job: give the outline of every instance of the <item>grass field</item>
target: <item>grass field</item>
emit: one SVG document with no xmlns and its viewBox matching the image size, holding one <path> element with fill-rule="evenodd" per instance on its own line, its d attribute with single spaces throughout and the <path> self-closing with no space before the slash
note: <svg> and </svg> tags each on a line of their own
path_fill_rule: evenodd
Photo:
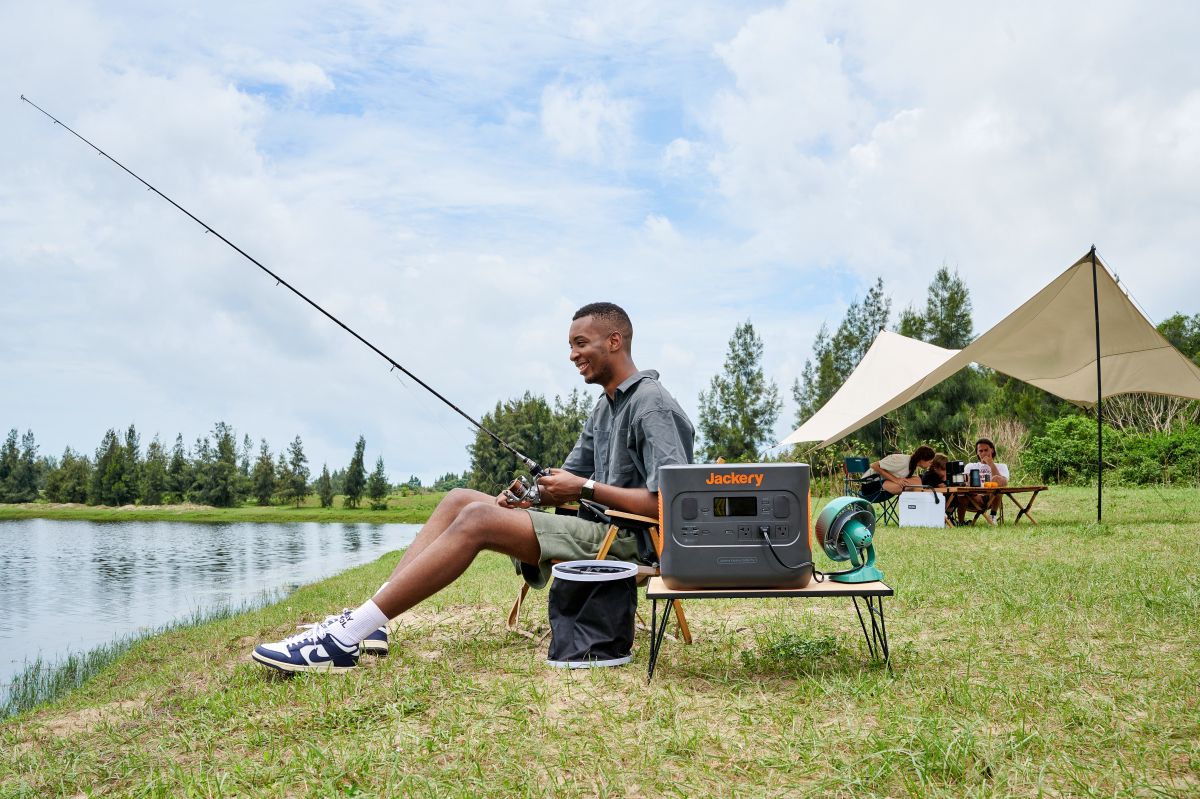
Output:
<svg viewBox="0 0 1200 799">
<path fill-rule="evenodd" d="M 113 507 L 77 505 L 55 505 L 44 503 L 0 504 L 0 520 L 35 518 L 86 521 L 177 521 L 200 522 L 260 522 L 277 523 L 300 522 L 392 523 L 424 523 L 444 493 L 431 493 L 418 495 L 389 497 L 387 510 L 371 510 L 366 500 L 356 509 L 342 508 L 342 496 L 336 496 L 333 507 L 321 508 L 315 495 L 310 495 L 302 506 L 260 506 L 249 504 L 231 508 L 219 508 L 195 505 Z"/>
<path fill-rule="evenodd" d="M 501 621 L 517 584 L 504 558 L 483 556 L 459 583 L 404 617 L 390 658 L 370 659 L 350 675 L 279 678 L 248 660 L 253 645 L 293 632 L 294 624 L 358 602 L 387 575 L 392 556 L 301 590 L 271 607 L 145 640 L 67 699 L 0 724 L 0 796 L 797 796 L 1200 796 L 1200 520 L 1200 490 L 1109 490 L 1105 496 L 1105 525 L 1095 525 L 1095 494 L 1084 489 L 1053 489 L 1034 507 L 1040 526 L 939 530 L 885 528 L 878 536 L 879 564 L 897 593 L 887 604 L 892 670 L 870 662 L 848 600 L 701 601 L 686 605 L 696 644 L 666 643 L 653 684 L 645 684 L 646 633 L 640 631 L 633 666 L 592 672 L 565 672 L 544 666 L 545 644 L 505 632 Z M 524 617 L 529 626 L 546 627 L 545 593 L 537 592 Z"/>
</svg>

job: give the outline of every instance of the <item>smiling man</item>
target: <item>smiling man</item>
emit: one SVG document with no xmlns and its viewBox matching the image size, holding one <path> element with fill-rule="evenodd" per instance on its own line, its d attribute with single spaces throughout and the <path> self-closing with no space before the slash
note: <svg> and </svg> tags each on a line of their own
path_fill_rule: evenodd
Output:
<svg viewBox="0 0 1200 799">
<path fill-rule="evenodd" d="M 257 646 L 251 656 L 263 665 L 284 671 L 344 671 L 356 667 L 361 651 L 386 653 L 388 645 L 385 624 L 457 579 L 481 551 L 490 550 L 511 556 L 530 586 L 542 588 L 547 582 L 552 561 L 592 558 L 598 550 L 609 525 L 572 516 L 548 514 L 511 501 L 502 493 L 497 497 L 466 489 L 454 489 L 441 501 L 380 590 L 359 608 L 342 612 L 290 638 Z M 613 509 L 653 517 L 658 513 L 659 468 L 667 464 L 692 463 L 694 428 L 674 398 L 662 387 L 654 370 L 639 371 L 631 358 L 632 325 L 626 312 L 612 303 L 592 303 L 575 313 L 568 336 L 570 359 L 586 383 L 600 385 L 604 390 L 561 469 L 553 469 L 538 481 L 543 504 L 554 506 L 587 498 Z M 621 530 L 610 551 L 613 558 L 632 561 L 638 560 L 637 533 Z"/>
</svg>

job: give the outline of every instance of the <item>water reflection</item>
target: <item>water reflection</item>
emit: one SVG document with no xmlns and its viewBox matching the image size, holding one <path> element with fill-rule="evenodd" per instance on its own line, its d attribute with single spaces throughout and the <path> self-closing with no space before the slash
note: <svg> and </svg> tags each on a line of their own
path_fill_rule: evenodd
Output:
<svg viewBox="0 0 1200 799">
<path fill-rule="evenodd" d="M 169 522 L 67 522 L 44 520 L 0 521 L 0 691 L 25 662 L 39 656 L 54 660 L 69 651 L 85 651 L 143 628 L 155 628 L 198 611 L 255 600 L 267 592 L 289 590 L 372 560 L 413 541 L 418 525 L 292 523 L 288 524 L 200 524 Z"/>
</svg>

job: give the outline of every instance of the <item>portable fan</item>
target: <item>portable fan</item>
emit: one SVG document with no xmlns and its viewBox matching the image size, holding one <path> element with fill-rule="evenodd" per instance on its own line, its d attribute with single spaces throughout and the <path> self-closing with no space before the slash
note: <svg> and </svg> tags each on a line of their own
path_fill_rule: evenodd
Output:
<svg viewBox="0 0 1200 799">
<path fill-rule="evenodd" d="M 875 553 L 872 542 L 876 519 L 870 502 L 859 497 L 845 496 L 833 500 L 822 510 L 815 524 L 815 531 L 828 557 L 835 561 L 850 561 L 854 568 L 838 572 L 828 573 L 828 577 L 834 581 L 848 583 L 864 583 L 883 579 L 883 573 L 875 567 Z"/>
</svg>

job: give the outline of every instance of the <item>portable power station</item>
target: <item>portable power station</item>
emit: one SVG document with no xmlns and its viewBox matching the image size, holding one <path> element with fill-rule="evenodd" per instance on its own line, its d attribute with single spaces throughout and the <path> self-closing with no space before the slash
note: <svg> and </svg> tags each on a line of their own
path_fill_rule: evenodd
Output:
<svg viewBox="0 0 1200 799">
<path fill-rule="evenodd" d="M 809 487 L 810 467 L 806 464 L 757 464 L 668 465 L 659 469 L 663 546 L 660 571 L 665 584 L 672 589 L 718 588 L 803 588 L 812 576 L 812 558 L 809 531 Z"/>
</svg>

